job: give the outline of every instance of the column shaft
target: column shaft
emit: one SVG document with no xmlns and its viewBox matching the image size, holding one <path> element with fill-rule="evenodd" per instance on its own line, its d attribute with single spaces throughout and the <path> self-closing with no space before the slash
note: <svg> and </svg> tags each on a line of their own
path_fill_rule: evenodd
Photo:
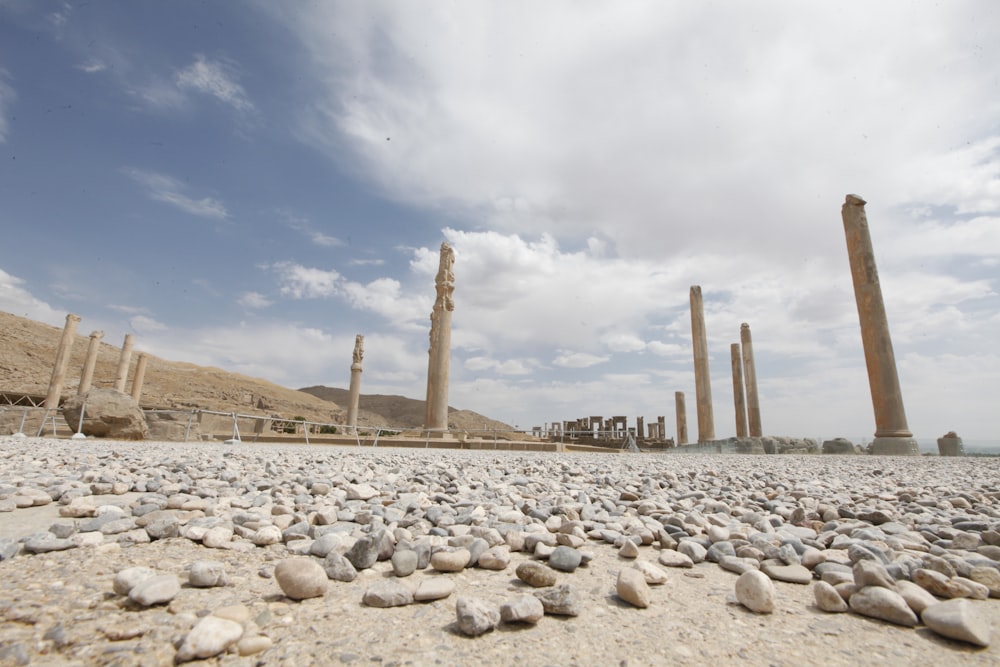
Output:
<svg viewBox="0 0 1000 667">
<path fill-rule="evenodd" d="M 688 444 L 688 432 L 686 420 L 686 403 L 684 393 L 679 391 L 675 393 L 675 406 L 677 430 L 677 446 Z"/>
<path fill-rule="evenodd" d="M 126 384 L 134 340 L 133 334 L 126 334 L 121 351 L 116 374 L 116 378 L 114 388 L 120 392 L 124 392 Z"/>
<path fill-rule="evenodd" d="M 690 300 L 696 393 L 696 406 L 698 422 L 698 442 L 707 442 L 715 439 L 714 424 L 706 330 L 704 318 L 702 293 L 700 286 L 691 286 L 690 291 Z"/>
<path fill-rule="evenodd" d="M 876 426 L 873 452 L 880 438 L 898 438 L 906 440 L 877 453 L 920 454 L 907 424 L 889 329 L 864 206 L 866 202 L 858 196 L 848 194 L 842 209 L 842 214 L 856 299 Z"/>
<path fill-rule="evenodd" d="M 75 331 L 81 318 L 74 314 L 67 314 L 65 323 L 56 356 L 44 405 L 45 409 L 54 409 L 58 407 L 72 346 L 75 340 Z"/>
<path fill-rule="evenodd" d="M 736 424 L 736 434 L 738 438 L 746 438 L 748 433 L 746 403 L 744 396 L 742 364 L 742 359 L 739 344 L 735 343 L 731 345 L 731 359 L 735 414 Z"/>
<path fill-rule="evenodd" d="M 362 364 L 363 356 L 363 345 L 364 337 L 359 334 L 356 337 L 351 370 L 347 419 L 347 426 L 351 428 L 356 428 L 360 397 L 360 391 L 361 377 L 363 370 Z"/>
<path fill-rule="evenodd" d="M 104 335 L 103 331 L 93 331 L 90 335 L 90 339 L 88 345 L 88 349 L 78 388 L 78 395 L 85 394 L 91 387 L 93 375 L 100 346 L 100 342 Z"/>
<path fill-rule="evenodd" d="M 751 334 L 749 324 L 741 323 L 741 337 L 745 384 L 746 388 L 747 412 L 750 437 L 762 437 L 762 429 L 759 399 Z"/>
<path fill-rule="evenodd" d="M 133 379 L 131 394 L 132 399 L 138 403 L 140 399 L 142 391 L 147 362 L 147 355 L 144 353 L 140 353 L 137 358 L 137 364 Z"/>
<path fill-rule="evenodd" d="M 437 296 L 431 315 L 430 343 L 429 350 L 425 424 L 426 430 L 441 431 L 448 431 L 448 387 L 450 368 L 450 341 L 452 312 L 454 308 L 453 294 L 454 288 L 454 278 L 453 267 L 455 259 L 454 252 L 447 243 L 443 243 L 440 250 L 439 270 L 435 280 Z"/>
</svg>

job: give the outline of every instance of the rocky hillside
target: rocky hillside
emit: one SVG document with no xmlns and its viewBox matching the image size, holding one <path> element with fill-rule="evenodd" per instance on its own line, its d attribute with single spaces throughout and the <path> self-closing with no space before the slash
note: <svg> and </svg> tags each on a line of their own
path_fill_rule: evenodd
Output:
<svg viewBox="0 0 1000 667">
<path fill-rule="evenodd" d="M 140 404 L 147 409 L 198 409 L 276 416 L 286 418 L 303 417 L 310 421 L 344 423 L 348 391 L 315 386 L 305 391 L 289 389 L 264 380 L 226 371 L 222 369 L 166 360 L 149 354 Z M 62 329 L 0 311 L 0 404 L 7 403 L 3 395 L 14 397 L 26 395 L 42 399 L 47 391 Z M 423 424 L 424 402 L 397 396 L 362 396 L 358 424 L 418 427 Z M 78 329 L 63 388 L 63 398 L 76 393 L 89 342 L 89 330 Z M 101 342 L 92 386 L 113 387 L 121 348 L 107 342 Z M 467 411 L 454 411 L 448 419 L 459 428 L 495 428 L 510 430 L 509 426 Z M 133 353 L 126 391 L 130 390 L 138 354 Z"/>
</svg>

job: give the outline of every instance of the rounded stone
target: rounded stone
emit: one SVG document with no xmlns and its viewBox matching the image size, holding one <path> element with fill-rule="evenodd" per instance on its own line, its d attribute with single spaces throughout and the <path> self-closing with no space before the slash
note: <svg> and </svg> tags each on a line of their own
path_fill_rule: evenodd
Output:
<svg viewBox="0 0 1000 667">
<path fill-rule="evenodd" d="M 327 592 L 328 582 L 327 575 L 322 566 L 314 559 L 307 557 L 299 557 L 282 560 L 275 566 L 274 577 L 282 591 L 287 597 L 297 600 L 323 596 Z"/>
<path fill-rule="evenodd" d="M 216 561 L 201 560 L 191 563 L 188 569 L 188 581 L 191 586 L 202 588 L 223 586 L 227 585 L 228 581 L 223 564 Z"/>
<path fill-rule="evenodd" d="M 500 611 L 481 599 L 466 597 L 459 597 L 456 604 L 457 624 L 459 630 L 464 634 L 470 636 L 479 636 L 494 629 L 500 622 Z"/>
<path fill-rule="evenodd" d="M 128 595 L 131 590 L 139 583 L 144 580 L 157 576 L 157 572 L 149 567 L 141 566 L 133 566 L 117 572 L 113 580 L 113 589 L 116 594 L 123 595 Z"/>
<path fill-rule="evenodd" d="M 632 568 L 624 568 L 619 573 L 616 585 L 616 592 L 619 598 L 636 607 L 645 608 L 649 607 L 651 595 L 649 587 L 643 575 L 639 570 Z"/>
<path fill-rule="evenodd" d="M 845 612 L 849 609 L 848 605 L 832 585 L 824 581 L 816 581 L 813 586 L 814 597 L 817 605 L 823 611 L 834 613 L 840 613 Z"/>
<path fill-rule="evenodd" d="M 757 570 L 750 570 L 740 575 L 735 584 L 735 591 L 736 597 L 740 604 L 756 613 L 772 613 L 775 608 L 775 599 L 776 595 L 774 585 L 768 576 Z"/>
<path fill-rule="evenodd" d="M 527 561 L 518 565 L 515 571 L 517 578 L 535 588 L 554 586 L 557 580 L 557 576 L 552 570 L 537 562 L 533 561 Z"/>
<path fill-rule="evenodd" d="M 176 576 L 172 574 L 166 574 L 150 577 L 142 580 L 131 589 L 128 594 L 129 599 L 137 604 L 146 607 L 158 604 L 164 604 L 170 602 L 180 591 L 180 584 Z"/>
<path fill-rule="evenodd" d="M 416 552 L 409 549 L 397 549 L 393 554 L 391 558 L 391 563 L 394 574 L 398 577 L 408 577 L 416 571 L 418 563 L 418 556 Z"/>
<path fill-rule="evenodd" d="M 431 555 L 430 564 L 432 568 L 441 572 L 457 572 L 461 571 L 470 563 L 471 554 L 467 549 L 461 548 L 443 549 L 435 552 Z"/>
<path fill-rule="evenodd" d="M 209 615 L 201 619 L 187 635 L 176 655 L 176 661 L 181 662 L 212 657 L 221 653 L 226 650 L 240 639 L 243 633 L 242 625 L 234 621 Z"/>
<path fill-rule="evenodd" d="M 549 566 L 554 569 L 566 572 L 571 572 L 575 571 L 582 561 L 582 556 L 578 549 L 567 546 L 557 546 L 549 557 Z"/>
<path fill-rule="evenodd" d="M 500 608 L 500 616 L 502 621 L 506 623 L 512 623 L 516 622 L 533 624 L 538 622 L 544 615 L 544 607 L 541 601 L 533 595 L 523 595 L 511 601 L 503 603 Z"/>
<path fill-rule="evenodd" d="M 869 586 L 859 590 L 849 597 L 849 607 L 858 614 L 882 620 L 907 627 L 914 627 L 919 621 L 900 594 L 885 588 L 874 586 Z"/>
</svg>

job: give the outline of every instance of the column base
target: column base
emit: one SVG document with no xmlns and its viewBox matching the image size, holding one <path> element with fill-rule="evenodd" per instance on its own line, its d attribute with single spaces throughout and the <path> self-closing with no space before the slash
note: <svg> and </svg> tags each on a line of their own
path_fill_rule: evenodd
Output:
<svg viewBox="0 0 1000 667">
<path fill-rule="evenodd" d="M 919 447 L 915 439 L 911 437 L 896 437 L 882 436 L 875 438 L 869 447 L 869 453 L 873 455 L 908 456 L 920 456 Z"/>
</svg>

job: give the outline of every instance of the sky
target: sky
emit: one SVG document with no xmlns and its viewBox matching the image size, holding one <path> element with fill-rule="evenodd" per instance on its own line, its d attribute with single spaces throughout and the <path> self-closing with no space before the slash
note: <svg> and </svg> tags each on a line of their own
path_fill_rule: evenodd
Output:
<svg viewBox="0 0 1000 667">
<path fill-rule="evenodd" d="M 440 243 L 452 244 L 456 256 L 449 403 L 524 428 L 591 415 L 665 416 L 669 433 L 675 430 L 674 391 L 686 393 L 689 432 L 697 436 L 689 289 L 700 284 L 704 297 L 716 437 L 736 435 L 729 351 L 745 321 L 752 329 L 763 429 L 769 435 L 871 439 L 875 426 L 840 209 L 848 192 L 864 197 L 910 429 L 921 439 L 954 430 L 965 439 L 1000 439 L 1000 5 L 990 0 L 805 3 L 795 1 L 727 2 L 470 0 L 461 2 L 72 2 L 0 0 L 0 310 L 62 327 L 68 311 L 81 315 L 80 334 L 101 329 L 115 346 L 132 332 L 137 351 L 251 375 L 293 388 L 317 385 L 348 387 L 355 334 L 366 336 L 362 392 L 426 397 L 428 335 Z"/>
</svg>

